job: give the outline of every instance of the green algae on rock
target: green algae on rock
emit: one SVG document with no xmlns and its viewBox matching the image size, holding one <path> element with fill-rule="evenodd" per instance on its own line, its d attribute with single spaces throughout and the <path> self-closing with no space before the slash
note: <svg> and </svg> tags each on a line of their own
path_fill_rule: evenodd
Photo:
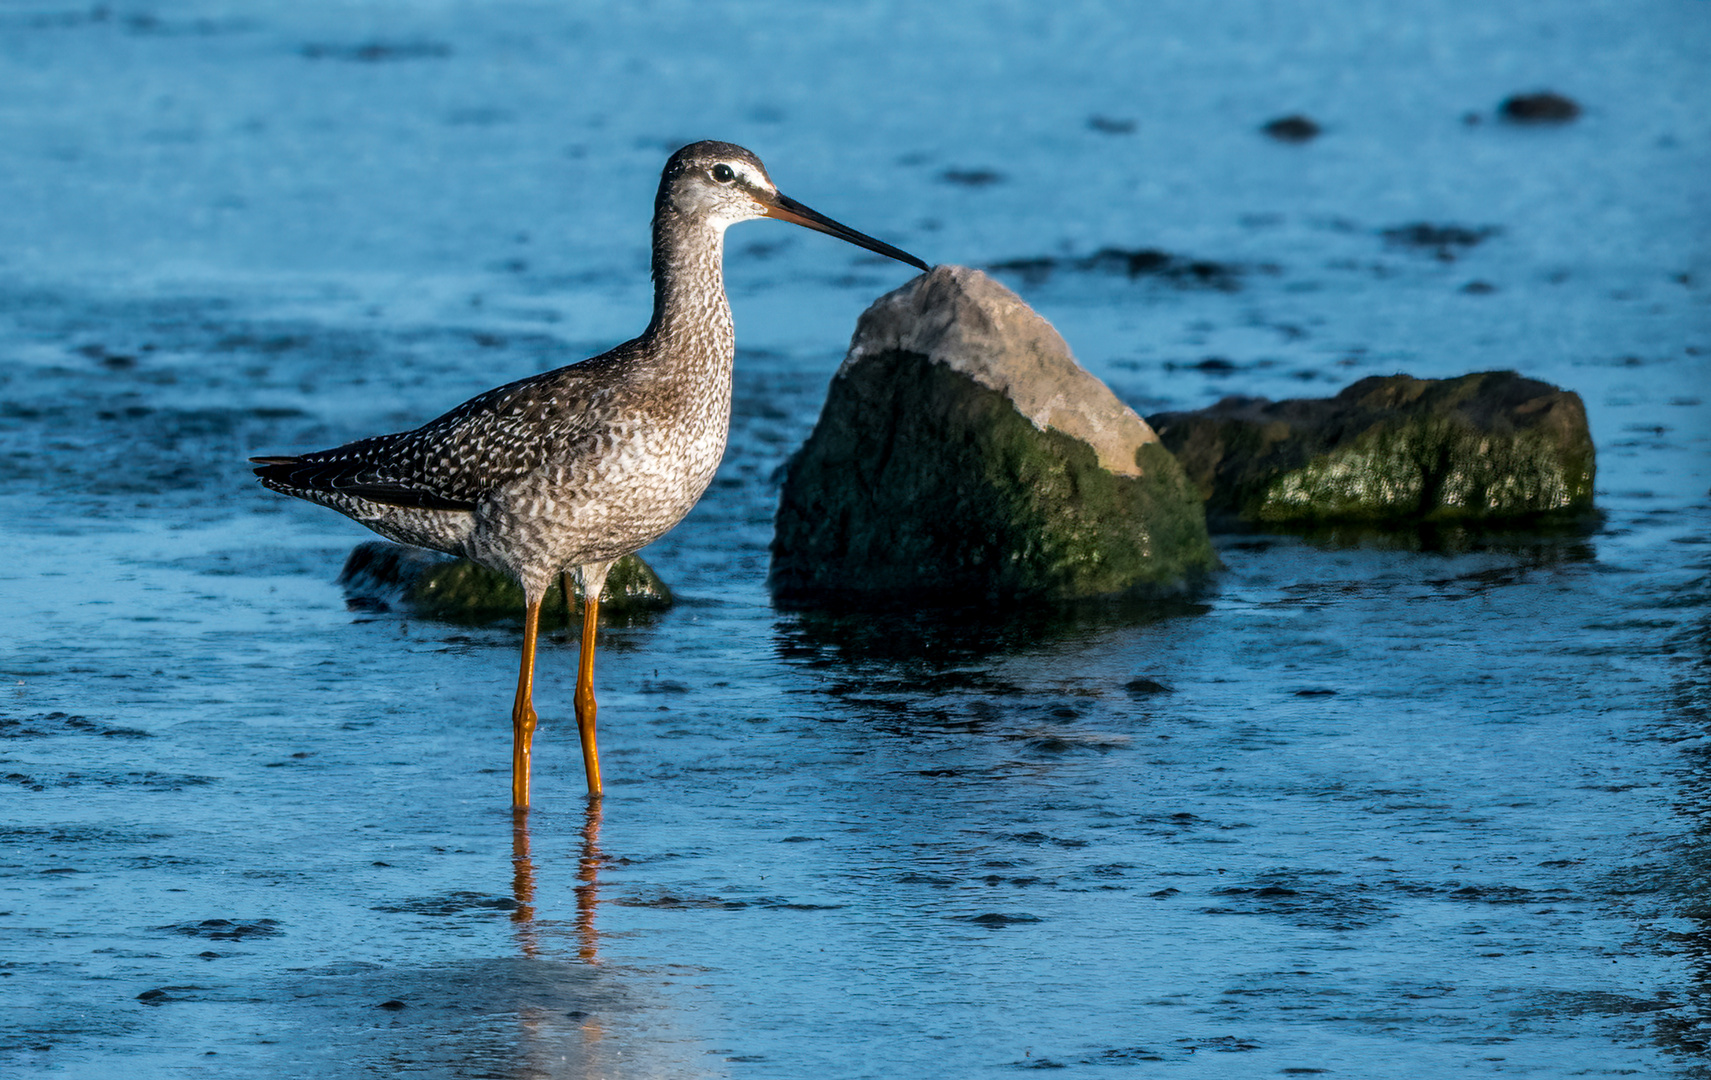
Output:
<svg viewBox="0 0 1711 1080">
<path fill-rule="evenodd" d="M 1435 381 L 1399 375 L 1361 379 L 1332 398 L 1272 401 L 1230 397 L 1202 411 L 1159 414 L 1148 418 L 1206 499 L 1209 519 L 1219 526 L 1285 526 L 1355 523 L 1379 525 L 1441 523 L 1505 525 L 1573 520 L 1592 511 L 1596 455 L 1579 395 L 1511 372 L 1486 372 Z"/>
<path fill-rule="evenodd" d="M 862 317 L 812 436 L 787 465 L 773 543 L 770 583 L 777 598 L 791 603 L 825 599 L 978 601 L 1035 598 L 1065 600 L 1138 593 L 1179 594 L 1216 566 L 1198 495 L 1149 427 L 1075 361 L 1060 335 L 1010 291 L 976 270 L 941 267 L 877 301 Z"/>
<path fill-rule="evenodd" d="M 338 579 L 353 606 L 384 609 L 398 604 L 417 617 L 460 624 L 483 624 L 521 617 L 524 597 L 520 586 L 511 578 L 470 561 L 386 541 L 365 541 L 352 550 Z M 672 606 L 671 590 L 644 561 L 632 553 L 614 564 L 601 595 L 601 616 L 622 621 Z M 550 586 L 542 605 L 542 628 L 549 629 L 573 623 L 559 582 Z M 581 600 L 581 588 L 572 577 L 574 600 Z"/>
</svg>

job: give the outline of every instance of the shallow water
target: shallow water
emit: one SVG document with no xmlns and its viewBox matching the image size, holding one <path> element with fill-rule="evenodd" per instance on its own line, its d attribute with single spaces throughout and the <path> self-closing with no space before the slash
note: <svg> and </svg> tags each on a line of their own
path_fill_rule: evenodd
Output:
<svg viewBox="0 0 1711 1080">
<path fill-rule="evenodd" d="M 957 1077 L 1056 1067 L 1089 1075 L 1702 1075 L 1711 1033 L 1711 946 L 1704 838 L 1711 786 L 1708 578 L 1711 120 L 1699 105 L 1711 25 L 1704 4 L 1563 3 L 1523 16 L 1447 0 L 1410 9 L 1344 0 L 1297 27 L 1268 4 L 1152 5 L 849 7 L 812 25 L 775 8 L 323 3 L 0 7 L 0 509 L 0 1066 L 11 1076 Z M 727 262 L 741 341 L 732 446 L 713 490 L 682 526 L 645 553 L 682 599 L 667 615 L 604 632 L 599 672 L 608 796 L 590 819 L 570 716 L 573 653 L 561 637 L 542 651 L 535 810 L 519 831 L 506 803 L 515 628 L 462 629 L 349 610 L 333 579 L 361 529 L 255 487 L 242 460 L 411 425 L 493 383 L 585 356 L 636 331 L 647 313 L 645 215 L 665 152 L 704 135 L 756 148 L 788 194 L 936 263 L 1033 262 L 1004 278 L 1062 330 L 1082 361 L 1142 412 L 1201 406 L 1226 393 L 1324 394 L 1369 373 L 1439 376 L 1506 366 L 1581 392 L 1599 449 L 1600 526 L 1589 535 L 1353 545 L 1285 537 L 1224 537 L 1225 572 L 1197 606 L 1017 613 L 1005 620 L 778 612 L 763 588 L 778 467 L 809 431 L 856 314 L 909 272 L 769 222 L 734 229 Z M 1106 245 L 1219 262 L 1231 288 L 1075 266 Z M 1502 96 L 1546 86 L 1575 96 L 1587 113 L 1560 129 L 1496 123 Z M 1493 234 L 1449 249 L 1395 244 L 1384 232 L 1422 222 Z M 1307 146 L 1277 145 L 1255 129 L 1298 110 L 1327 128 Z"/>
</svg>

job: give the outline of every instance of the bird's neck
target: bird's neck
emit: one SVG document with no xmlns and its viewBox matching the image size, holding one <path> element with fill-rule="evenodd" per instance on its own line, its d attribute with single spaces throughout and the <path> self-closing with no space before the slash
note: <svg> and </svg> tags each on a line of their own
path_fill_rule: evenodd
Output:
<svg viewBox="0 0 1711 1080">
<path fill-rule="evenodd" d="M 655 214 L 652 275 L 655 289 L 654 313 L 646 334 L 654 339 L 674 346 L 678 355 L 702 357 L 727 369 L 734 354 L 734 328 L 722 276 L 723 231 L 702 220 L 670 210 Z"/>
</svg>

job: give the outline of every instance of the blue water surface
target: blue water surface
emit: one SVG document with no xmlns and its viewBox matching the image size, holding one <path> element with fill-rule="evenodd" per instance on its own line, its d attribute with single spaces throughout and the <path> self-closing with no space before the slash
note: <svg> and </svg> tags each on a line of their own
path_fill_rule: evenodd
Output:
<svg viewBox="0 0 1711 1080">
<path fill-rule="evenodd" d="M 1711 950 L 1707 880 L 1711 283 L 1711 112 L 1704 108 L 1711 7 L 1695 0 L 1474 3 L 879 3 L 161 2 L 101 4 L 0 3 L 0 1072 L 18 1077 L 989 1077 L 1037 1068 L 1084 1076 L 1708 1076 Z M 535 807 L 520 830 L 506 804 L 517 627 L 457 628 L 347 607 L 335 577 L 361 528 L 256 487 L 243 460 L 412 426 L 491 385 L 589 355 L 637 333 L 650 311 L 646 217 L 666 154 L 699 137 L 751 146 L 787 194 L 930 261 L 988 267 L 1058 327 L 1083 363 L 1143 414 L 1236 395 L 1323 396 L 1363 376 L 1513 369 L 1581 393 L 1598 447 L 1600 525 L 1588 534 L 1426 544 L 1223 537 L 1224 572 L 1198 605 L 956 618 L 777 611 L 764 586 L 779 468 L 810 430 L 859 312 L 911 272 L 824 237 L 765 221 L 732 229 L 726 263 L 740 341 L 732 442 L 714 487 L 682 526 L 643 553 L 681 598 L 666 615 L 604 631 L 599 669 L 608 796 L 590 813 L 570 713 L 574 642 L 549 637 L 538 666 Z M 1500 102 L 1539 89 L 1568 95 L 1583 111 L 1561 125 L 1505 122 Z M 1156 251 L 1219 273 L 1129 276 L 1101 250 Z M 1298 145 L 1259 130 L 1294 113 L 1323 129 Z"/>
</svg>

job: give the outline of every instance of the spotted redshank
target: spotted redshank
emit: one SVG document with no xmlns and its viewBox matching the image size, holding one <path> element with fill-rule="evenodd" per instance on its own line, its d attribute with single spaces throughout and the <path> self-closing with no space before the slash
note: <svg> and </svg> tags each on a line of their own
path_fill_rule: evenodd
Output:
<svg viewBox="0 0 1711 1080">
<path fill-rule="evenodd" d="M 925 270 L 922 260 L 832 220 L 781 194 L 754 153 L 732 144 L 707 140 L 684 147 L 667 161 L 656 197 L 652 236 L 653 318 L 640 336 L 598 356 L 487 391 L 414 430 L 362 439 L 333 449 L 301 455 L 253 458 L 261 483 L 276 491 L 331 507 L 391 540 L 468 557 L 520 581 L 525 597 L 521 666 L 513 706 L 512 797 L 516 808 L 530 804 L 530 746 L 537 723 L 532 686 L 540 607 L 547 587 L 560 573 L 575 572 L 585 597 L 574 703 L 590 796 L 601 795 L 593 669 L 599 595 L 613 562 L 655 540 L 684 517 L 708 486 L 727 444 L 735 334 L 722 277 L 723 236 L 728 225 L 763 216 L 793 222 Z"/>
</svg>

